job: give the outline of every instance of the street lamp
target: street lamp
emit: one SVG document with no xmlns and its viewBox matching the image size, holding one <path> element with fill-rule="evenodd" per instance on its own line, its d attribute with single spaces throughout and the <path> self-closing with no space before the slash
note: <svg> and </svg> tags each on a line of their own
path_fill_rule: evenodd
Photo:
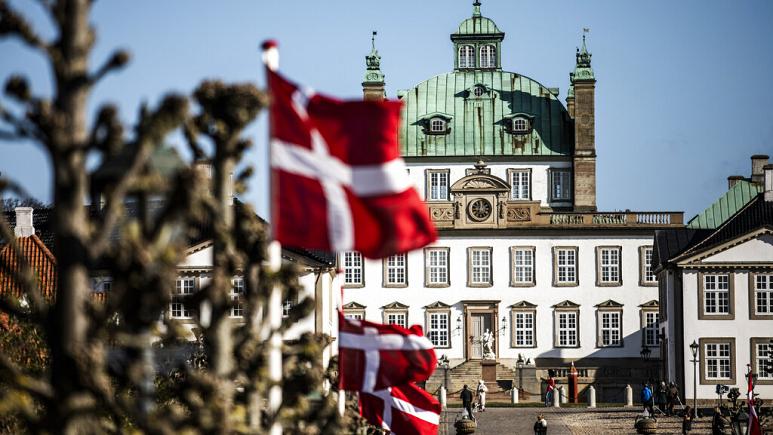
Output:
<svg viewBox="0 0 773 435">
<path fill-rule="evenodd" d="M 693 358 L 691 361 L 693 364 L 693 411 L 697 416 L 697 370 L 698 354 L 699 346 L 695 340 L 689 345 Z"/>
<path fill-rule="evenodd" d="M 519 378 L 519 383 L 518 387 L 519 393 L 522 392 L 522 369 L 524 365 L 524 361 L 522 356 L 519 352 L 518 357 L 518 358 L 516 362 L 516 366 L 518 370 Z"/>
<path fill-rule="evenodd" d="M 438 359 L 438 365 L 442 368 L 444 369 L 444 386 L 447 392 L 448 388 L 448 371 L 450 366 L 448 357 L 444 354 Z"/>
</svg>

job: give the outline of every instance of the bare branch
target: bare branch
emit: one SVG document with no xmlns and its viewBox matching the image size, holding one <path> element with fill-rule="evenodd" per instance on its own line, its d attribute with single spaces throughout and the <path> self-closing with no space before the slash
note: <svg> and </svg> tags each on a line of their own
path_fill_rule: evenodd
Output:
<svg viewBox="0 0 773 435">
<path fill-rule="evenodd" d="M 96 83 L 106 76 L 107 74 L 121 69 L 129 62 L 130 58 L 129 52 L 125 50 L 115 50 L 111 56 L 89 79 L 89 83 L 92 85 Z"/>
<path fill-rule="evenodd" d="M 6 36 L 17 37 L 31 47 L 39 50 L 45 53 L 49 53 L 50 49 L 50 45 L 42 40 L 34 31 L 27 20 L 10 7 L 5 0 L 0 0 L 0 37 Z"/>
<path fill-rule="evenodd" d="M 2 377 L 14 387 L 18 389 L 26 392 L 40 399 L 53 399 L 54 395 L 53 390 L 50 384 L 44 381 L 27 375 L 20 371 L 18 367 L 3 354 L 0 354 L 0 377 Z"/>
</svg>

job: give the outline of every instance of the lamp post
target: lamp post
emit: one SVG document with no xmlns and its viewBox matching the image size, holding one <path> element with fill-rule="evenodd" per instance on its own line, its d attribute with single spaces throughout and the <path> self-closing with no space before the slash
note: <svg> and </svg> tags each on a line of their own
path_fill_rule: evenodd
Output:
<svg viewBox="0 0 773 435">
<path fill-rule="evenodd" d="M 448 357 L 444 354 L 438 359 L 438 364 L 444 371 L 444 386 L 447 391 L 448 389 L 448 379 L 449 361 Z"/>
<path fill-rule="evenodd" d="M 693 343 L 689 345 L 693 358 L 691 361 L 693 364 L 693 411 L 697 416 L 697 372 L 698 354 L 699 346 L 694 339 Z"/>
<path fill-rule="evenodd" d="M 524 365 L 524 361 L 522 356 L 519 352 L 518 357 L 518 358 L 516 362 L 516 366 L 518 370 L 519 378 L 518 390 L 520 394 L 522 391 L 522 369 Z"/>
</svg>

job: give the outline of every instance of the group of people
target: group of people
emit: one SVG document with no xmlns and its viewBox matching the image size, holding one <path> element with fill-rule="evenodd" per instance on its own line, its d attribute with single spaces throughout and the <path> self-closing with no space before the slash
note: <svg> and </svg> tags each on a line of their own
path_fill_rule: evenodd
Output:
<svg viewBox="0 0 773 435">
<path fill-rule="evenodd" d="M 656 410 L 660 413 L 669 416 L 674 415 L 674 410 L 676 406 L 681 404 L 678 387 L 672 382 L 668 384 L 662 380 L 657 387 L 653 387 L 653 383 L 649 382 L 642 383 L 641 402 L 645 410 L 655 419 L 656 414 Z"/>
<path fill-rule="evenodd" d="M 462 401 L 464 411 L 469 418 L 474 420 L 473 410 L 474 396 L 472 390 L 465 384 L 461 392 L 460 397 Z M 483 380 L 480 380 L 476 388 L 477 401 L 476 406 L 477 410 L 481 412 L 485 411 L 486 399 L 486 393 L 488 392 L 488 388 Z"/>
</svg>

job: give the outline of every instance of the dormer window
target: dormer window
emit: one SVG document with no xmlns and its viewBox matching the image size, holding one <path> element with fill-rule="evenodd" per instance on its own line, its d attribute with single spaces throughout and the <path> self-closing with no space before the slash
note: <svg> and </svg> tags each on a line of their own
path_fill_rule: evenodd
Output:
<svg viewBox="0 0 773 435">
<path fill-rule="evenodd" d="M 449 133 L 451 129 L 449 124 L 452 118 L 449 115 L 438 112 L 432 112 L 421 117 L 418 123 L 422 128 L 422 133 L 429 135 L 445 135 Z"/>
<path fill-rule="evenodd" d="M 480 48 L 480 68 L 496 68 L 496 48 L 492 45 L 485 45 Z"/>
<path fill-rule="evenodd" d="M 477 97 L 481 97 L 482 96 L 486 93 L 486 89 L 484 86 L 480 85 L 473 87 L 473 95 Z"/>
<path fill-rule="evenodd" d="M 462 45 L 459 49 L 459 57 L 458 62 L 459 68 L 475 68 L 475 51 L 472 45 Z"/>
<path fill-rule="evenodd" d="M 429 133 L 445 133 L 447 128 L 446 122 L 444 119 L 437 117 L 430 119 L 429 126 Z"/>
<path fill-rule="evenodd" d="M 523 134 L 528 132 L 529 128 L 529 123 L 527 119 L 523 118 L 514 118 L 512 121 L 512 129 L 513 133 L 518 134 Z"/>
<path fill-rule="evenodd" d="M 531 115 L 518 113 L 517 114 L 507 115 L 504 123 L 509 133 L 515 135 L 525 135 L 530 133 L 533 128 L 533 119 L 534 119 Z"/>
</svg>

